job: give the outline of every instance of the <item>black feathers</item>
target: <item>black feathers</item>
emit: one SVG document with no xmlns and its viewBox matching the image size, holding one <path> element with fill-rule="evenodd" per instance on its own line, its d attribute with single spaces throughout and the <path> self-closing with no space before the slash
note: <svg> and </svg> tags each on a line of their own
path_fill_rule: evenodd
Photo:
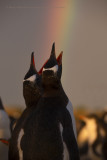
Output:
<svg viewBox="0 0 107 160">
<path fill-rule="evenodd" d="M 4 110 L 4 108 L 1 98 L 0 99 L 0 109 Z"/>
<path fill-rule="evenodd" d="M 62 71 L 62 52 L 57 62 L 55 51 L 55 42 L 53 44 L 51 52 L 50 57 L 42 69 L 42 75 L 38 75 L 38 74 L 34 67 L 33 61 L 31 56 L 31 65 L 29 70 L 24 79 L 24 96 L 26 103 L 27 107 L 26 109 L 17 123 L 13 133 L 9 148 L 9 160 L 13 160 L 14 159 L 19 160 L 23 153 L 23 160 L 63 160 L 65 155 L 65 150 L 67 150 L 69 160 L 79 160 L 79 153 L 77 144 L 73 129 L 72 123 L 72 119 L 69 112 L 67 108 L 68 99 L 64 91 L 60 80 Z M 35 74 L 37 75 L 40 83 L 38 83 L 36 77 L 33 82 L 31 77 Z M 21 129 L 23 131 L 24 135 L 20 138 Z M 16 146 L 20 144 L 20 148 Z M 42 84 L 42 90 L 40 89 Z M 19 152 L 22 150 L 22 153 Z"/>
<path fill-rule="evenodd" d="M 37 74 L 38 76 L 38 74 L 35 67 L 34 56 L 34 52 L 32 52 L 31 56 L 31 60 L 30 67 L 24 78 L 24 80 L 25 80 L 31 77 L 32 76 Z"/>
</svg>

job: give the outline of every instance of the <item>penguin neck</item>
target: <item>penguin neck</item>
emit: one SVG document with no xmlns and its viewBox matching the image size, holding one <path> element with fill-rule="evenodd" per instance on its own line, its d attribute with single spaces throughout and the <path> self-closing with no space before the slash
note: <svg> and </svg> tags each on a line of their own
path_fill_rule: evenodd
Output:
<svg viewBox="0 0 107 160">
<path fill-rule="evenodd" d="M 28 108 L 32 107 L 37 105 L 39 99 L 37 100 L 31 101 L 25 100 L 26 106 Z"/>
<path fill-rule="evenodd" d="M 63 88 L 63 87 L 61 82 L 61 87 L 60 92 L 61 90 L 60 95 L 61 97 L 66 104 L 67 104 L 69 100 Z"/>
<path fill-rule="evenodd" d="M 51 89 L 47 88 L 48 89 L 44 89 L 43 96 L 44 97 L 56 97 L 60 95 L 60 88 L 56 89 L 52 89 L 51 87 Z"/>
<path fill-rule="evenodd" d="M 67 104 L 69 100 L 68 99 L 67 95 L 66 95 L 64 90 L 62 86 L 62 84 L 60 81 L 59 87 L 57 89 L 53 88 L 52 90 L 52 88 L 48 88 L 44 89 L 43 95 L 41 96 L 46 97 L 57 97 L 57 96 L 61 98 L 62 100 L 63 98 L 63 101 Z"/>
<path fill-rule="evenodd" d="M 60 96 L 61 88 L 61 84 L 59 82 L 59 86 L 57 88 L 50 86 L 46 86 L 44 89 L 43 87 L 43 92 L 42 97 L 55 97 Z"/>
</svg>

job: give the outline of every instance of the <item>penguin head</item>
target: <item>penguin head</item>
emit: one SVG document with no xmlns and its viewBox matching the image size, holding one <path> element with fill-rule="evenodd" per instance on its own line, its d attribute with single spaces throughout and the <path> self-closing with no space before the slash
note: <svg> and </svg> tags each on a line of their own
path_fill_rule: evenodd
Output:
<svg viewBox="0 0 107 160">
<path fill-rule="evenodd" d="M 93 134 L 98 131 L 97 130 L 99 120 L 98 116 L 94 114 L 90 114 L 90 115 L 85 116 L 81 115 L 83 116 L 79 116 L 80 120 L 84 123 L 84 128 L 85 126 L 88 133 L 92 132 Z"/>
<path fill-rule="evenodd" d="M 58 88 L 60 83 L 62 71 L 62 52 L 60 53 L 59 58 L 56 59 L 55 50 L 55 43 L 53 43 L 51 52 L 50 57 L 44 66 L 42 72 L 42 82 L 43 88 L 45 87 Z"/>
<path fill-rule="evenodd" d="M 1 98 L 0 99 L 0 109 L 3 110 L 4 110 L 4 108 Z"/>
<path fill-rule="evenodd" d="M 79 117 L 80 119 L 81 120 L 86 124 L 97 122 L 99 120 L 97 115 L 95 114 L 90 114 L 86 116 L 81 115 L 83 116 L 80 115 Z"/>
<path fill-rule="evenodd" d="M 40 99 L 41 92 L 40 94 L 41 90 L 40 92 L 41 77 L 38 73 L 35 67 L 34 56 L 34 52 L 32 52 L 31 56 L 31 60 L 30 67 L 24 78 L 23 83 L 23 94 L 27 107 L 31 106 L 34 102 L 38 101 L 39 97 Z"/>
</svg>

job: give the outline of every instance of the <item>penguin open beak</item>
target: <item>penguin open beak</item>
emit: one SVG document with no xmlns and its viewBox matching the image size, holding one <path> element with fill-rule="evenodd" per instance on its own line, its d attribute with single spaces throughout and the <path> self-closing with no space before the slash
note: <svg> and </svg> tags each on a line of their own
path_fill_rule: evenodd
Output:
<svg viewBox="0 0 107 160">
<path fill-rule="evenodd" d="M 9 145 L 9 140 L 3 139 L 1 137 L 0 142 L 1 142 L 6 145 Z"/>
<path fill-rule="evenodd" d="M 62 59 L 63 51 L 61 51 L 61 52 L 57 58 L 57 62 L 59 66 L 60 65 L 62 64 Z"/>
<path fill-rule="evenodd" d="M 34 57 L 34 52 L 32 52 L 31 57 L 31 62 L 30 67 L 31 67 L 35 68 L 35 64 Z"/>
<path fill-rule="evenodd" d="M 56 58 L 55 49 L 55 41 L 52 46 L 51 55 L 50 53 L 50 58 L 53 58 L 51 57 Z"/>
<path fill-rule="evenodd" d="M 35 75 L 38 75 L 38 73 L 35 67 L 34 54 L 34 52 L 31 53 L 31 58 L 30 67 L 28 71 L 25 76 L 23 81 L 29 80 L 30 82 L 30 78 L 32 82 L 35 78 Z"/>
<path fill-rule="evenodd" d="M 62 51 L 57 58 L 57 62 L 59 66 L 60 64 L 61 66 L 62 60 L 63 51 Z M 42 73 L 42 71 L 44 67 L 48 60 L 46 60 L 46 61 L 39 71 L 40 72 L 38 72 L 40 76 Z"/>
</svg>

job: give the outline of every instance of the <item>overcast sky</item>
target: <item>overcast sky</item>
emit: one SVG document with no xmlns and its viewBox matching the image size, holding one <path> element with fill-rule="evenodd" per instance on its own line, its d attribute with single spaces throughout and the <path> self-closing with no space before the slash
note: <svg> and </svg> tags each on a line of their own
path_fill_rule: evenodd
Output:
<svg viewBox="0 0 107 160">
<path fill-rule="evenodd" d="M 50 53 L 52 42 L 55 41 L 56 43 L 56 50 L 57 54 L 62 50 L 64 51 L 63 60 L 63 75 L 62 80 L 64 88 L 66 92 L 73 104 L 73 105 L 84 104 L 92 107 L 103 106 L 107 105 L 107 38 L 107 0 L 75 0 L 72 4 L 70 0 L 53 0 L 55 1 L 47 0 L 0 0 L 0 94 L 3 99 L 4 104 L 8 105 L 15 104 L 20 105 L 24 105 L 24 101 L 22 93 L 22 84 L 23 78 L 29 67 L 30 59 L 30 53 L 35 50 L 35 58 L 37 69 L 39 69 L 48 57 Z M 61 20 L 66 23 L 61 25 Z M 63 30 L 62 35 L 60 30 Z M 63 15 L 64 12 L 65 18 Z"/>
</svg>

